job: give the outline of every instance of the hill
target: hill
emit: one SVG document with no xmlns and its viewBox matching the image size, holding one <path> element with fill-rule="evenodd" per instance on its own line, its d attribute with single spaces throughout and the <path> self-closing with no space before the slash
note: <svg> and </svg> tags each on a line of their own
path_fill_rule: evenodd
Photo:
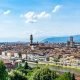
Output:
<svg viewBox="0 0 80 80">
<path fill-rule="evenodd" d="M 43 42 L 56 43 L 66 43 L 69 39 L 70 36 L 65 36 L 61 37 L 50 37 L 43 40 Z M 74 41 L 76 42 L 80 42 L 80 35 L 73 35 Z"/>
</svg>

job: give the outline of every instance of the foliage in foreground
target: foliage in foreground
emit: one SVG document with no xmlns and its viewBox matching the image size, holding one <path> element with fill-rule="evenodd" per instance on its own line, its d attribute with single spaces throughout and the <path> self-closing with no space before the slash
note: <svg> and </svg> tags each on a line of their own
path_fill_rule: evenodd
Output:
<svg viewBox="0 0 80 80">
<path fill-rule="evenodd" d="M 48 66 L 43 68 L 39 67 L 33 68 L 33 69 L 29 67 L 27 61 L 24 66 L 22 66 L 20 65 L 17 69 L 13 70 L 10 71 L 8 76 L 8 71 L 7 73 L 6 68 L 3 62 L 1 60 L 0 62 L 0 80 L 75 80 L 75 75 L 70 73 L 71 72 L 60 74 L 59 73 L 57 74 L 56 72 L 49 69 Z"/>
<path fill-rule="evenodd" d="M 8 78 L 8 74 L 6 70 L 6 66 L 4 65 L 3 61 L 0 61 L 0 80 L 7 80 Z"/>
<path fill-rule="evenodd" d="M 72 74 L 69 72 L 67 73 L 62 74 L 64 75 L 60 75 L 60 77 L 55 80 L 76 80 L 74 74 Z"/>
<path fill-rule="evenodd" d="M 44 69 L 40 69 L 34 74 L 33 79 L 34 80 L 54 80 L 57 76 L 56 72 L 54 72 L 47 68 L 42 68 Z"/>
<path fill-rule="evenodd" d="M 27 77 L 25 76 L 26 75 L 21 72 L 16 70 L 15 70 L 13 71 L 9 74 L 9 76 L 10 80 L 27 80 Z"/>
</svg>

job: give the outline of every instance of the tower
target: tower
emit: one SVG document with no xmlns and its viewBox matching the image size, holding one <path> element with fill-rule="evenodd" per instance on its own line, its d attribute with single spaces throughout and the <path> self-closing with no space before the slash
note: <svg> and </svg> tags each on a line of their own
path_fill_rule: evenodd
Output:
<svg viewBox="0 0 80 80">
<path fill-rule="evenodd" d="M 69 41 L 67 41 L 67 46 L 70 47 L 75 47 L 75 43 L 73 39 L 73 36 L 70 36 L 69 39 Z"/>
<path fill-rule="evenodd" d="M 71 35 L 70 40 L 70 47 L 74 47 L 73 35 L 72 37 Z"/>
<path fill-rule="evenodd" d="M 73 37 L 71 35 L 70 40 L 70 42 L 73 42 Z"/>
<path fill-rule="evenodd" d="M 33 44 L 33 35 L 31 33 L 30 38 L 30 44 Z"/>
</svg>

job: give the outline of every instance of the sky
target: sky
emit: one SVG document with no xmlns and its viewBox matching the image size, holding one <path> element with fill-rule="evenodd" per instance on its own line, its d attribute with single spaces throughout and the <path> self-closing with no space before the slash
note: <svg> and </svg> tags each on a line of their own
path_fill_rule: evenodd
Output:
<svg viewBox="0 0 80 80">
<path fill-rule="evenodd" d="M 19 40 L 26 41 L 24 40 L 28 41 L 29 39 L 29 35 L 32 34 L 33 34 L 33 35 L 35 39 L 35 40 L 39 40 L 43 39 L 47 37 L 56 36 L 75 35 L 79 35 L 80 33 L 80 0 L 0 0 L 0 41 L 21 41 Z"/>
</svg>

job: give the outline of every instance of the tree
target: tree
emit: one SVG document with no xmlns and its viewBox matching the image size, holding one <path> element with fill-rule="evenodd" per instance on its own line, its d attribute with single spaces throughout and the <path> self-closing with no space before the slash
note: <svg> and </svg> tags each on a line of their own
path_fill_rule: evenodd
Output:
<svg viewBox="0 0 80 80">
<path fill-rule="evenodd" d="M 75 80 L 74 75 L 72 76 L 73 75 L 69 72 L 67 73 L 62 74 L 59 78 L 55 79 L 57 80 Z"/>
<path fill-rule="evenodd" d="M 27 62 L 25 62 L 24 69 L 29 69 L 29 67 Z"/>
<path fill-rule="evenodd" d="M 20 59 L 21 57 L 22 59 L 22 53 L 20 52 L 18 54 Z"/>
<path fill-rule="evenodd" d="M 26 75 L 19 71 L 15 70 L 14 70 L 15 71 L 11 71 L 9 74 L 10 80 L 27 80 L 27 77 L 25 76 Z"/>
<path fill-rule="evenodd" d="M 51 70 L 47 68 L 42 68 L 44 69 L 40 69 L 36 71 L 33 77 L 33 80 L 54 80 L 56 77 L 56 73 L 51 71 Z"/>
<path fill-rule="evenodd" d="M 26 61 L 23 67 L 23 69 L 27 69 L 31 70 L 32 69 L 28 64 Z"/>
<path fill-rule="evenodd" d="M 66 76 L 68 80 L 72 80 L 72 74 L 69 72 L 64 74 L 66 75 Z"/>
<path fill-rule="evenodd" d="M 26 75 L 27 75 L 27 74 L 31 69 L 28 65 L 28 63 L 26 61 L 22 67 L 22 64 L 20 64 L 16 70 L 20 71 L 21 72 Z"/>
<path fill-rule="evenodd" d="M 74 73 L 73 75 L 72 73 L 72 80 L 76 80 L 75 77 Z"/>
<path fill-rule="evenodd" d="M 59 63 L 59 58 L 57 56 L 56 58 L 55 56 L 54 61 L 56 64 L 56 66 L 58 61 Z"/>
<path fill-rule="evenodd" d="M 4 65 L 3 61 L 0 61 L 0 80 L 8 80 L 8 72 L 7 74 L 5 63 Z"/>
</svg>

